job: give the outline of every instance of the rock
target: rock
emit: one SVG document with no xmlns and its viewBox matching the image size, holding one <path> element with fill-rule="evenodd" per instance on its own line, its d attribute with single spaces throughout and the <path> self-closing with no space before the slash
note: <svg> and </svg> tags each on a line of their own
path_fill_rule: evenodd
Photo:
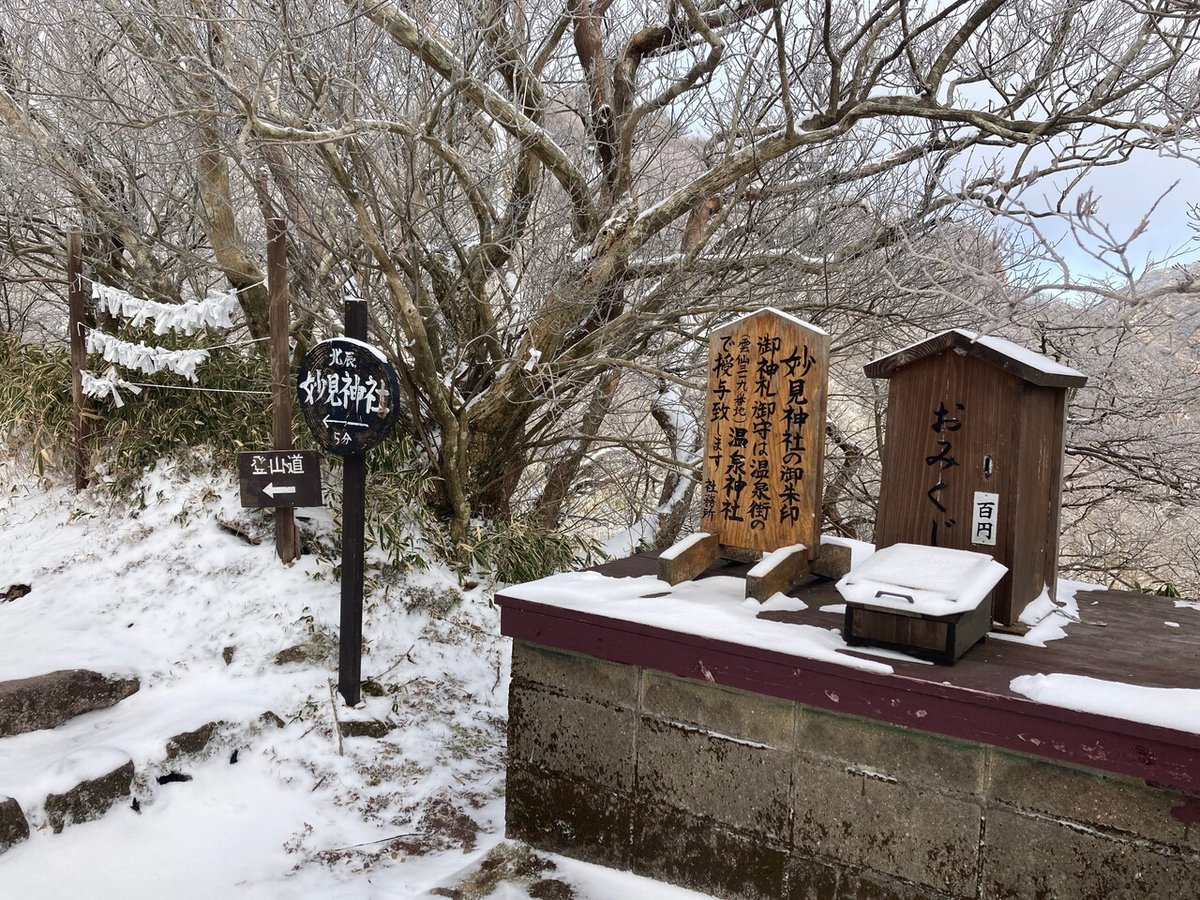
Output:
<svg viewBox="0 0 1200 900">
<path fill-rule="evenodd" d="M 86 822 L 99 818 L 118 802 L 131 796 L 131 785 L 134 775 L 133 761 L 128 761 L 116 769 L 98 778 L 82 782 L 74 788 L 62 794 L 50 794 L 44 803 L 47 819 L 55 834 L 60 833 L 67 824 Z"/>
<path fill-rule="evenodd" d="M 195 730 L 178 734 L 168 740 L 166 746 L 166 759 L 172 760 L 184 755 L 196 755 L 205 750 L 216 735 L 221 722 L 210 722 Z"/>
<path fill-rule="evenodd" d="M 234 658 L 236 651 L 236 647 L 232 645 L 223 648 L 222 653 L 222 658 L 226 665 L 230 665 Z"/>
<path fill-rule="evenodd" d="M 450 844 L 459 846 L 468 851 L 474 850 L 477 842 L 477 836 L 481 829 L 480 825 L 466 813 L 445 797 L 435 797 L 428 802 L 420 822 L 419 829 L 425 835 L 439 835 L 447 838 Z"/>
<path fill-rule="evenodd" d="M 275 664 L 279 666 L 298 663 L 306 663 L 312 665 L 324 665 L 336 659 L 339 651 L 338 639 L 334 635 L 321 631 L 315 631 L 305 641 L 286 648 L 277 653 L 274 660 Z"/>
<path fill-rule="evenodd" d="M 0 738 L 37 730 L 53 728 L 81 714 L 111 707 L 139 690 L 140 684 L 136 678 L 114 678 L 86 670 L 60 670 L 36 677 L 0 682 Z"/>
<path fill-rule="evenodd" d="M 531 885 L 528 891 L 530 897 L 536 900 L 574 900 L 576 894 L 570 885 L 558 879 L 542 879 Z"/>
<path fill-rule="evenodd" d="M 0 602 L 4 602 L 18 599 L 27 595 L 31 592 L 31 586 L 27 584 L 13 584 L 4 591 L 0 593 Z"/>
<path fill-rule="evenodd" d="M 274 660 L 275 665 L 280 666 L 295 663 L 302 663 L 308 661 L 308 653 L 304 645 L 294 645 L 283 650 L 277 653 Z"/>
<path fill-rule="evenodd" d="M 341 737 L 360 737 L 381 738 L 385 736 L 392 730 L 392 726 L 385 722 L 372 719 L 364 720 L 347 720 L 339 722 Z"/>
<path fill-rule="evenodd" d="M 178 783 L 189 782 L 194 779 L 191 775 L 173 770 L 165 774 L 157 777 L 156 781 L 159 785 L 163 785 L 171 783 Z"/>
<path fill-rule="evenodd" d="M 16 800 L 5 797 L 0 800 L 0 855 L 16 844 L 27 839 L 30 834 L 28 824 L 20 807 Z"/>
<path fill-rule="evenodd" d="M 285 727 L 284 721 L 276 714 L 272 711 L 268 710 L 261 715 L 258 720 L 263 727 L 273 727 L 281 729 Z"/>
<path fill-rule="evenodd" d="M 365 695 L 373 697 L 381 697 L 386 696 L 387 692 L 386 687 L 374 678 L 368 678 L 361 683 L 361 692 Z"/>
</svg>

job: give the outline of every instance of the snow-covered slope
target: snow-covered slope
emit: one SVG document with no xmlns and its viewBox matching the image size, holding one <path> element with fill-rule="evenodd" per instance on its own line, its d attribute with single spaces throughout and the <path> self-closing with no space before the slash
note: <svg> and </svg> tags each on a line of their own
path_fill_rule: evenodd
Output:
<svg viewBox="0 0 1200 900">
<path fill-rule="evenodd" d="M 140 677 L 142 689 L 110 710 L 89 713 L 57 728 L 0 739 L 0 795 L 16 797 L 34 829 L 33 837 L 0 855 L 0 896 L 30 898 L 310 898 L 425 897 L 432 888 L 454 886 L 502 841 L 508 643 L 498 636 L 498 616 L 482 588 L 463 590 L 451 572 L 438 568 L 367 589 L 363 673 L 379 685 L 361 709 L 349 710 L 334 692 L 339 588 L 330 561 L 308 556 L 289 568 L 276 561 L 270 538 L 257 547 L 219 527 L 218 520 L 245 520 L 232 481 L 187 475 L 169 465 L 146 475 L 136 496 L 115 503 L 100 493 L 48 488 L 0 463 L 0 585 L 29 584 L 31 593 L 0 605 L 0 682 L 70 667 Z M 134 761 L 136 812 L 127 801 L 96 820 L 52 834 L 40 805 L 46 795 L 108 770 L 124 757 Z M 689 892 L 559 859 L 557 867 L 536 874 L 573 884 L 578 896 L 696 897 Z M 167 760 L 167 739 L 218 721 L 217 739 L 199 756 Z M 335 719 L 377 719 L 392 726 L 385 738 L 340 737 Z M 500 883 L 492 897 L 527 898 L 530 876 Z M 277 653 L 301 646 L 308 659 L 277 665 Z M 156 777 L 173 770 L 193 780 L 159 784 Z M 260 718 L 270 710 L 284 722 L 282 728 Z"/>
</svg>

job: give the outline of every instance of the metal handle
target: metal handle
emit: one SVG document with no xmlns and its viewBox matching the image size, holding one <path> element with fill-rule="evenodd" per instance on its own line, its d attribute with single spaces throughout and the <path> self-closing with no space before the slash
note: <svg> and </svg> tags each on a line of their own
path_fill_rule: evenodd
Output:
<svg viewBox="0 0 1200 900">
<path fill-rule="evenodd" d="M 876 591 L 875 598 L 877 598 L 886 595 L 897 597 L 905 600 L 911 604 L 915 605 L 915 602 L 912 596 L 897 592 L 882 590 Z"/>
</svg>

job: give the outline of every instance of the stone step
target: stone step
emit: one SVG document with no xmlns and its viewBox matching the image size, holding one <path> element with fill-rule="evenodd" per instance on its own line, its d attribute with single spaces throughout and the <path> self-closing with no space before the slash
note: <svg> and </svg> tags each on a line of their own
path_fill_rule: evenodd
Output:
<svg viewBox="0 0 1200 900">
<path fill-rule="evenodd" d="M 29 827 L 24 815 L 17 801 L 8 797 L 0 797 L 0 855 L 16 844 L 28 838 L 30 833 Z"/>
<path fill-rule="evenodd" d="M 139 679 L 108 676 L 90 670 L 74 669 L 57 671 L 33 677 L 0 682 L 0 738 L 56 727 L 81 714 L 111 707 L 139 690 Z"/>
<path fill-rule="evenodd" d="M 16 800 L 0 794 L 0 855 L 30 836 L 31 821 L 38 828 L 48 825 L 56 835 L 68 826 L 98 819 L 118 805 L 127 805 L 133 794 L 136 773 L 133 761 L 120 750 L 97 747 L 76 751 L 59 764 L 64 770 L 57 786 L 61 791 L 49 793 L 43 801 L 25 799 L 33 804 L 29 819 Z M 211 721 L 195 730 L 176 734 L 165 741 L 165 757 L 161 764 L 168 773 L 152 778 L 160 785 L 177 781 L 190 781 L 191 777 L 173 768 L 186 760 L 199 761 L 216 752 L 221 752 L 221 735 L 233 735 L 242 741 L 265 730 L 285 727 L 283 721 L 274 712 L 266 711 L 255 720 L 238 725 L 224 720 Z M 157 766 L 152 764 L 142 781 L 150 780 Z M 230 764 L 237 761 L 237 746 L 229 757 Z M 0 683 L 1 688 L 16 682 Z M 139 806 L 135 800 L 132 804 L 135 811 Z"/>
</svg>

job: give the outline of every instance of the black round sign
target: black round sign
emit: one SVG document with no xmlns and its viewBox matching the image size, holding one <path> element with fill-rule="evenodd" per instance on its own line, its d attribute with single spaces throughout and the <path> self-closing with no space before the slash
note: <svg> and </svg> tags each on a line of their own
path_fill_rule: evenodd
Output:
<svg viewBox="0 0 1200 900">
<path fill-rule="evenodd" d="M 344 457 L 361 455 L 379 443 L 394 426 L 398 414 L 399 389 L 396 371 L 378 349 L 362 341 L 345 337 L 326 340 L 315 345 L 304 357 L 297 378 L 297 394 L 302 413 L 318 444 L 326 450 Z"/>
</svg>

